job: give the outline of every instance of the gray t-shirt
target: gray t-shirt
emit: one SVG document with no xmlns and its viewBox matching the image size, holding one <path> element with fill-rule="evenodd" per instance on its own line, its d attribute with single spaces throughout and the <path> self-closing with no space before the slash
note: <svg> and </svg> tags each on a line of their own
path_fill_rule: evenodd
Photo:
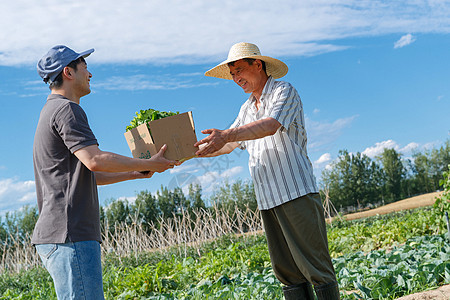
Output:
<svg viewBox="0 0 450 300">
<path fill-rule="evenodd" d="M 34 168 L 39 216 L 33 234 L 31 242 L 35 244 L 54 243 L 63 243 L 68 240 L 73 242 L 91 240 L 101 241 L 98 194 L 95 176 L 73 153 L 78 150 L 87 146 L 98 144 L 96 139 L 89 126 L 86 114 L 79 105 L 60 95 L 50 94 L 41 112 L 35 135 L 33 151 Z"/>
</svg>

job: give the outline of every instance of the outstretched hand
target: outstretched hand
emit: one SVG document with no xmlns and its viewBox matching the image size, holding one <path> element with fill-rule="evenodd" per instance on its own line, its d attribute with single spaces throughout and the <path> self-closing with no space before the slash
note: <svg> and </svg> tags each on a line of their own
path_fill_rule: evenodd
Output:
<svg viewBox="0 0 450 300">
<path fill-rule="evenodd" d="M 200 131 L 204 134 L 209 134 L 209 136 L 208 136 L 193 145 L 197 147 L 201 145 L 206 144 L 197 151 L 196 154 L 198 157 L 206 156 L 215 152 L 221 149 L 226 143 L 227 145 L 226 135 L 223 130 L 213 129 L 208 129 Z"/>
<path fill-rule="evenodd" d="M 155 172 L 151 171 L 135 171 L 133 172 L 136 179 L 147 178 L 151 178 Z"/>
<path fill-rule="evenodd" d="M 164 154 L 167 148 L 167 145 L 163 145 L 157 154 L 148 159 L 153 162 L 151 170 L 155 172 L 161 173 L 170 168 L 172 168 L 176 165 L 180 165 L 181 163 L 177 161 L 169 160 L 164 157 Z"/>
</svg>

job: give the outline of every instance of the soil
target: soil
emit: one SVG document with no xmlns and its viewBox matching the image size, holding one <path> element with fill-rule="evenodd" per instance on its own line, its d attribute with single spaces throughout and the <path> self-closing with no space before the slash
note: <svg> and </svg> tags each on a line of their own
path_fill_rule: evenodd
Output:
<svg viewBox="0 0 450 300">
<path fill-rule="evenodd" d="M 344 215 L 344 218 L 348 220 L 353 220 L 372 216 L 377 215 L 387 214 L 393 212 L 433 205 L 436 199 L 436 197 L 440 196 L 443 192 L 436 192 L 413 197 L 392 203 L 384 206 L 369 210 L 350 214 Z M 446 300 L 450 299 L 450 285 L 446 285 L 438 288 L 438 289 L 412 294 L 398 298 L 396 299 L 399 300 Z"/>
<path fill-rule="evenodd" d="M 396 299 L 399 300 L 446 300 L 450 299 L 450 285 L 444 285 L 446 286 L 442 286 L 435 290 L 428 291 L 412 294 L 398 298 Z"/>
<path fill-rule="evenodd" d="M 433 205 L 436 199 L 436 197 L 440 196 L 443 192 L 434 192 L 409 198 L 392 203 L 376 208 L 355 213 L 347 214 L 342 217 L 347 220 L 353 220 L 358 219 L 365 218 L 376 215 L 381 215 L 399 211 Z"/>
</svg>

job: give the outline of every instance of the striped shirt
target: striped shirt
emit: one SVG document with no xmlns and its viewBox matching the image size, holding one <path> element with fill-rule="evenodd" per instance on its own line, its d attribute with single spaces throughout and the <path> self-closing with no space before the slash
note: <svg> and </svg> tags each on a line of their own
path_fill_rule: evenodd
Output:
<svg viewBox="0 0 450 300">
<path fill-rule="evenodd" d="M 235 121 L 229 128 L 238 127 L 252 122 L 270 117 L 275 119 L 282 125 L 275 134 L 258 139 L 239 142 L 241 149 L 247 149 L 249 153 L 249 168 L 254 184 L 258 206 L 260 210 L 267 210 L 310 193 L 318 192 L 311 162 L 308 157 L 306 148 L 307 140 L 302 102 L 295 88 L 289 83 L 281 81 L 276 81 L 270 76 L 261 95 L 259 110 L 255 106 L 256 99 L 252 96 L 243 104 Z"/>
</svg>

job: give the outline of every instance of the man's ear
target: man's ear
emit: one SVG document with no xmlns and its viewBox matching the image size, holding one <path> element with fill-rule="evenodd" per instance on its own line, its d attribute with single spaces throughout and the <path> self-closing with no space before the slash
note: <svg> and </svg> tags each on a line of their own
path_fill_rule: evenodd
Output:
<svg viewBox="0 0 450 300">
<path fill-rule="evenodd" d="M 255 62 L 256 63 L 257 63 L 259 71 L 260 69 L 261 71 L 263 67 L 262 66 L 262 61 L 260 59 L 256 59 Z"/>
<path fill-rule="evenodd" d="M 73 74 L 72 75 L 73 71 L 73 69 L 72 71 L 69 67 L 66 66 L 66 68 L 65 66 L 62 73 L 63 75 L 64 76 L 68 78 L 71 79 Z"/>
</svg>

